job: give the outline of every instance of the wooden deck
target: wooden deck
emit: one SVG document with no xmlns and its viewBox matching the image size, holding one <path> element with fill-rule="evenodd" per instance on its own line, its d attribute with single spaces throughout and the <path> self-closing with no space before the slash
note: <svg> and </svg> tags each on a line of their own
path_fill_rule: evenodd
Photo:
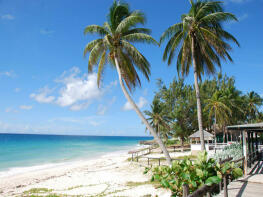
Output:
<svg viewBox="0 0 263 197">
<path fill-rule="evenodd" d="M 258 161 L 254 166 L 253 168 L 249 169 L 249 171 L 250 173 L 244 177 L 241 178 L 241 179 L 231 182 L 228 186 L 228 196 L 231 197 L 259 197 L 263 196 L 263 161 Z M 223 191 L 217 196 L 219 197 L 223 197 L 224 195 Z"/>
</svg>

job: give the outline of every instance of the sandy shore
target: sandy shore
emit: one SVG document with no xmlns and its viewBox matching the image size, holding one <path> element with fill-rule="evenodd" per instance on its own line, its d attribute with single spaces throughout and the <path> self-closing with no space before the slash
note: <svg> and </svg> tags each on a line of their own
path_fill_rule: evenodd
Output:
<svg viewBox="0 0 263 197">
<path fill-rule="evenodd" d="M 0 181 L 0 196 L 6 197 L 13 196 L 29 196 L 34 195 L 45 196 L 49 194 L 55 194 L 58 196 L 131 196 L 137 197 L 142 196 L 153 196 L 166 197 L 170 196 L 170 192 L 164 189 L 156 189 L 153 185 L 148 182 L 150 179 L 150 175 L 143 175 L 144 167 L 141 163 L 127 161 L 128 157 L 127 151 L 108 154 L 92 160 L 81 161 L 68 163 L 62 165 L 44 169 L 1 178 Z"/>
</svg>

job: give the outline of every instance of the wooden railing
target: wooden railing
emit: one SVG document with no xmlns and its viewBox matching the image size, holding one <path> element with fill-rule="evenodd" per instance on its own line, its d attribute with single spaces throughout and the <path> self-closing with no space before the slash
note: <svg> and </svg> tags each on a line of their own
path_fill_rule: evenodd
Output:
<svg viewBox="0 0 263 197">
<path fill-rule="evenodd" d="M 136 150 L 135 150 L 130 151 L 127 153 L 133 155 L 131 156 L 131 160 L 134 161 L 135 158 L 138 163 L 139 158 L 140 157 L 151 153 L 151 149 L 152 150 L 158 147 L 159 146 L 153 145 L 149 147 Z"/>
</svg>

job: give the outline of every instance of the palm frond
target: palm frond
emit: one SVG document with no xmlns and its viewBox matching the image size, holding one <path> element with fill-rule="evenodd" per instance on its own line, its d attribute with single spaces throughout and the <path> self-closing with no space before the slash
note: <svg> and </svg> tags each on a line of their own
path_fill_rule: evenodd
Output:
<svg viewBox="0 0 263 197">
<path fill-rule="evenodd" d="M 159 46 L 159 44 L 154 38 L 149 35 L 142 33 L 132 33 L 134 34 L 129 34 L 122 37 L 124 40 L 132 42 L 139 42 L 144 43 L 155 44 Z"/>
<path fill-rule="evenodd" d="M 102 43 L 103 41 L 103 39 L 97 39 L 95 40 L 94 40 L 90 42 L 85 46 L 84 53 L 84 58 L 86 56 L 87 52 L 90 52 L 93 48 L 95 46 L 99 43 Z"/>
<path fill-rule="evenodd" d="M 96 63 L 97 65 L 98 59 L 99 59 L 101 55 L 104 50 L 103 44 L 101 43 L 97 43 L 96 46 L 94 46 L 90 53 L 89 57 L 88 70 L 90 72 L 94 71 L 93 70 L 93 67 Z"/>
<path fill-rule="evenodd" d="M 100 87 L 100 82 L 103 74 L 104 68 L 106 61 L 106 51 L 104 51 L 101 56 L 101 57 L 98 68 L 97 79 L 97 86 Z"/>
<path fill-rule="evenodd" d="M 118 25 L 115 32 L 118 33 L 124 32 L 126 31 L 130 28 L 135 26 L 139 24 L 144 24 L 145 20 L 145 19 L 144 15 L 140 12 L 138 11 L 134 11 L 131 15 L 122 20 Z"/>
<path fill-rule="evenodd" d="M 84 33 L 85 35 L 89 33 L 94 34 L 94 33 L 100 35 L 100 36 L 104 36 L 108 33 L 106 29 L 105 28 L 98 25 L 91 25 L 87 26 L 84 30 Z"/>
<path fill-rule="evenodd" d="M 239 20 L 231 13 L 223 12 L 214 12 L 216 13 L 212 13 L 205 16 L 199 20 L 199 23 L 205 22 L 203 23 L 209 23 L 213 24 L 216 23 L 216 24 L 221 22 L 234 20 L 237 21 Z"/>
<path fill-rule="evenodd" d="M 166 40 L 164 39 L 168 39 L 173 35 L 178 33 L 176 32 L 182 31 L 183 26 L 182 23 L 179 23 L 175 24 L 170 27 L 161 35 L 160 40 L 160 44 L 164 42 Z"/>
</svg>

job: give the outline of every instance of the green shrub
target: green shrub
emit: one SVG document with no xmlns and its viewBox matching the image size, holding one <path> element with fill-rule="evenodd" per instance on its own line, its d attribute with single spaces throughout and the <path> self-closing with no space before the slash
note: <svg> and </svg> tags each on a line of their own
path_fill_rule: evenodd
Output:
<svg viewBox="0 0 263 197">
<path fill-rule="evenodd" d="M 212 156 L 218 163 L 220 158 L 222 159 L 222 160 L 227 158 L 229 155 L 229 157 L 233 157 L 233 161 L 234 160 L 238 159 L 242 157 L 242 145 L 239 143 L 234 143 L 230 145 L 223 148 L 223 150 L 216 153 Z"/>
<path fill-rule="evenodd" d="M 226 163 L 221 165 L 212 158 L 207 158 L 207 152 L 203 152 L 198 155 L 198 159 L 193 162 L 186 156 L 182 161 L 174 161 L 171 167 L 167 166 L 159 166 L 152 169 L 152 176 L 151 181 L 159 183 L 162 187 L 170 189 L 172 193 L 172 196 L 182 196 L 183 192 L 183 185 L 188 183 L 190 192 L 191 194 L 193 192 L 205 184 L 208 185 L 216 184 L 220 182 L 222 178 L 225 174 L 230 174 L 234 178 L 242 176 L 242 170 L 238 168 L 235 168 L 234 163 Z M 150 168 L 146 168 L 145 173 L 151 170 Z"/>
</svg>

